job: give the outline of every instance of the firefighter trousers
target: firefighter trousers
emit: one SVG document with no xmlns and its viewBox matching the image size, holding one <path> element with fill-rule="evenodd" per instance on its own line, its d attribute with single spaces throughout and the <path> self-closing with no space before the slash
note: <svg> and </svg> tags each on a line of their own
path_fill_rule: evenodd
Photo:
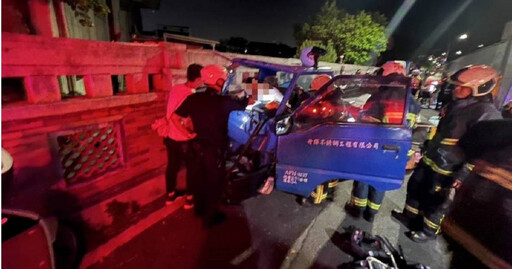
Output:
<svg viewBox="0 0 512 269">
<path fill-rule="evenodd" d="M 334 195 L 335 189 L 338 184 L 338 180 L 336 179 L 337 180 L 332 180 L 324 183 L 317 186 L 313 192 L 311 194 L 309 198 L 313 204 L 320 204 L 325 200 L 331 200 L 331 202 L 334 198 Z"/>
<path fill-rule="evenodd" d="M 404 215 L 410 219 L 422 224 L 421 228 L 427 235 L 432 236 L 439 233 L 442 221 L 447 210 L 450 202 L 449 198 L 451 187 L 453 183 L 453 177 L 440 174 L 436 172 L 421 160 L 409 180 L 407 187 L 406 205 L 403 211 Z"/>
<path fill-rule="evenodd" d="M 378 191 L 373 187 L 366 183 L 355 181 L 354 180 L 352 193 L 351 198 L 351 205 L 361 210 L 362 211 L 367 210 L 368 213 L 372 214 L 376 214 L 380 208 L 384 197 L 384 192 Z"/>
</svg>

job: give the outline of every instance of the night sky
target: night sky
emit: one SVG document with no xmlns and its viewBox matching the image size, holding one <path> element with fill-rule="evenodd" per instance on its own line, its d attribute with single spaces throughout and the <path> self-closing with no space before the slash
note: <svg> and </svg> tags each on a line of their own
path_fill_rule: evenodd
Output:
<svg viewBox="0 0 512 269">
<path fill-rule="evenodd" d="M 157 24 L 189 26 L 192 36 L 216 40 L 239 36 L 251 41 L 280 42 L 296 47 L 293 35 L 293 25 L 305 22 L 318 11 L 325 0 L 242 0 L 161 0 L 160 10 L 142 10 L 143 24 L 144 30 L 156 30 Z M 479 44 L 489 45 L 500 40 L 505 22 L 512 20 L 512 0 L 417 0 L 393 35 L 393 45 L 384 57 L 388 59 L 410 59 L 421 54 L 440 53 L 446 49 L 449 40 L 455 40 L 458 35 L 465 32 L 469 34 L 468 40 L 460 42 L 453 42 L 452 49 L 460 49 L 464 52 L 475 50 Z M 337 0 L 338 7 L 354 13 L 360 10 L 379 11 L 391 19 L 402 3 L 402 0 Z M 455 17 L 456 12 L 461 16 Z"/>
</svg>

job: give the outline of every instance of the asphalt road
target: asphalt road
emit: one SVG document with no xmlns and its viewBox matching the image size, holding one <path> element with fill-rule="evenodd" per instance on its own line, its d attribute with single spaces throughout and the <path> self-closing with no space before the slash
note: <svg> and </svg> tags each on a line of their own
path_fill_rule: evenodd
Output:
<svg viewBox="0 0 512 269">
<path fill-rule="evenodd" d="M 424 245 L 414 243 L 404 236 L 406 228 L 390 219 L 389 213 L 392 208 L 400 208 L 396 203 L 402 201 L 403 191 L 388 192 L 373 226 L 363 220 L 356 220 L 346 215 L 342 207 L 349 198 L 351 182 L 344 182 L 337 190 L 335 201 L 321 206 L 302 206 L 297 203 L 295 196 L 277 191 L 267 196 L 259 196 L 248 199 L 238 206 L 229 206 L 225 208 L 228 218 L 226 222 L 212 229 L 205 229 L 200 220 L 194 216 L 192 212 L 181 209 L 150 228 L 113 252 L 101 262 L 89 267 L 94 269 L 107 268 L 335 268 L 354 259 L 343 251 L 341 245 L 341 235 L 346 227 L 353 225 L 366 231 L 389 238 L 392 243 L 401 245 L 408 260 L 423 263 L 434 268 L 449 268 L 451 256 L 443 237 Z"/>
</svg>

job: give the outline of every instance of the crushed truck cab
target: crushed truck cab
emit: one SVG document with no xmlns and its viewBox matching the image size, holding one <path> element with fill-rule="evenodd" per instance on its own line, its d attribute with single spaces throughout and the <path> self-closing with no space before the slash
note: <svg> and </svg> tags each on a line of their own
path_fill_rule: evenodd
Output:
<svg viewBox="0 0 512 269">
<path fill-rule="evenodd" d="M 288 66 L 241 59 L 234 59 L 231 74 L 224 89 L 225 93 L 244 90 L 258 102 L 243 111 L 236 111 L 231 113 L 228 125 L 228 134 L 230 142 L 230 154 L 233 165 L 231 171 L 241 171 L 245 173 L 265 170 L 267 175 L 275 177 L 276 189 L 307 197 L 319 185 L 335 179 L 344 180 L 354 180 L 365 182 L 382 191 L 399 189 L 404 178 L 408 152 L 411 147 L 411 131 L 406 127 L 409 87 L 409 79 L 404 77 L 354 76 L 336 76 L 317 91 L 308 91 L 312 79 L 320 74 L 332 74 L 329 70 L 308 68 L 300 66 Z M 246 68 L 255 74 L 254 79 L 248 80 L 241 80 L 234 75 L 238 68 Z"/>
</svg>

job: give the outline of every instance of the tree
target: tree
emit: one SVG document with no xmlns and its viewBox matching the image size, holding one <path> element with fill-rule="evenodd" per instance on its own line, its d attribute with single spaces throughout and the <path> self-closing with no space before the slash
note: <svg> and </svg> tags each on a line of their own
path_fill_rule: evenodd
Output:
<svg viewBox="0 0 512 269">
<path fill-rule="evenodd" d="M 368 62 L 371 58 L 371 54 L 374 53 L 377 57 L 382 52 L 386 50 L 387 43 L 387 39 L 385 35 L 385 27 L 373 21 L 372 17 L 363 11 L 356 15 L 346 15 L 341 21 L 336 37 L 339 50 L 344 52 L 345 57 L 343 58 L 348 62 L 352 62 L 356 64 L 362 64 Z"/>
<path fill-rule="evenodd" d="M 308 47 L 316 46 L 324 49 L 328 52 L 325 55 L 320 57 L 319 61 L 331 62 L 332 63 L 336 62 L 338 57 L 337 55 L 333 44 L 332 41 L 328 41 L 326 46 L 321 41 L 313 40 L 304 40 L 301 45 L 299 49 L 298 48 L 296 57 L 300 57 L 300 54 L 302 50 Z"/>
<path fill-rule="evenodd" d="M 294 32 L 298 47 L 302 47 L 302 43 L 306 40 L 314 40 L 326 45 L 331 42 L 337 55 L 344 55 L 344 61 L 348 63 L 362 64 L 367 62 L 371 59 L 372 55 L 378 56 L 382 52 L 386 50 L 387 40 L 385 33 L 385 25 L 387 21 L 384 15 L 376 13 L 369 13 L 362 11 L 355 15 L 347 13 L 346 11 L 338 9 L 334 0 L 328 0 L 311 20 L 301 26 L 296 26 Z"/>
</svg>

